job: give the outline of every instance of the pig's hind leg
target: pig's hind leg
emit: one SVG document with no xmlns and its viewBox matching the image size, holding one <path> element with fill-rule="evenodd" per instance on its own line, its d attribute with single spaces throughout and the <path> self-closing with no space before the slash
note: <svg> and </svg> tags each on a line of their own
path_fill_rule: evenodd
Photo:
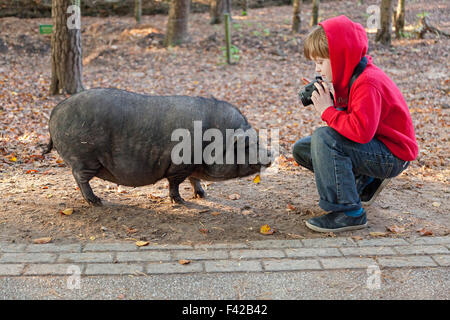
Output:
<svg viewBox="0 0 450 320">
<path fill-rule="evenodd" d="M 199 179 L 191 177 L 189 177 L 189 180 L 193 188 L 194 194 L 193 198 L 204 198 L 205 196 L 205 192 L 202 187 Z"/>
<path fill-rule="evenodd" d="M 97 206 L 101 206 L 102 204 L 101 199 L 94 194 L 89 182 L 98 172 L 102 167 L 100 163 L 90 162 L 88 163 L 83 163 L 72 166 L 72 172 L 75 179 L 78 185 L 83 196 L 88 203 Z"/>
</svg>

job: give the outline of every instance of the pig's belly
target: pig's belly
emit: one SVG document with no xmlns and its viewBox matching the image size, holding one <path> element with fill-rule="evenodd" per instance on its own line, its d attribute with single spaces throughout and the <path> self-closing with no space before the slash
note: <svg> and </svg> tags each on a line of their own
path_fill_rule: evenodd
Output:
<svg viewBox="0 0 450 320">
<path fill-rule="evenodd" d="M 143 186 L 153 184 L 163 178 L 163 176 L 157 176 L 154 172 L 147 170 L 129 170 L 130 168 L 127 170 L 117 170 L 117 168 L 113 168 L 109 169 L 102 167 L 96 175 L 98 177 L 104 180 L 112 182 L 117 184 L 126 186 L 135 187 Z"/>
</svg>

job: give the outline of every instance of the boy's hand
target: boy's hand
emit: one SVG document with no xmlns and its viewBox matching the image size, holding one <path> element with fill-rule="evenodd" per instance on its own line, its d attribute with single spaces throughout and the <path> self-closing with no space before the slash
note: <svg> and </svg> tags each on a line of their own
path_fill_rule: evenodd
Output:
<svg viewBox="0 0 450 320">
<path fill-rule="evenodd" d="M 313 102 L 314 107 L 319 114 L 321 116 L 324 111 L 329 107 L 334 105 L 334 103 L 330 96 L 330 90 L 326 82 L 322 81 L 321 84 L 317 83 L 314 84 L 317 89 L 317 90 L 312 93 L 311 99 Z"/>
</svg>

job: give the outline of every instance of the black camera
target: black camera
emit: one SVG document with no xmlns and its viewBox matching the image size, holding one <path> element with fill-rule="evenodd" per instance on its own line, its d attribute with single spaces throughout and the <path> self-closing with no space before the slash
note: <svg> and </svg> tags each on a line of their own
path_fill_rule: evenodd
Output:
<svg viewBox="0 0 450 320">
<path fill-rule="evenodd" d="M 306 85 L 298 94 L 304 106 L 307 106 L 313 103 L 311 99 L 312 93 L 318 89 L 314 85 L 317 81 L 320 85 L 323 80 L 321 76 L 316 76 L 315 80 L 314 80 Z M 330 96 L 334 102 L 334 98 L 331 92 L 330 91 Z"/>
</svg>

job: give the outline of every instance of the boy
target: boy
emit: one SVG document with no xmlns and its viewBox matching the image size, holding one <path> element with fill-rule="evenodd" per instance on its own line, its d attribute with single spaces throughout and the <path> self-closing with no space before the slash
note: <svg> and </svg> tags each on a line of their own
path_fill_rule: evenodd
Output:
<svg viewBox="0 0 450 320">
<path fill-rule="evenodd" d="M 317 71 L 325 81 L 320 84 L 316 83 L 316 89 L 311 98 L 314 108 L 328 126 L 318 128 L 311 136 L 298 140 L 293 147 L 293 156 L 298 164 L 314 172 L 318 191 L 320 196 L 319 206 L 330 213 L 305 221 L 308 228 L 319 232 L 336 232 L 360 229 L 367 226 L 366 212 L 362 207 L 362 201 L 370 205 L 389 179 L 398 175 L 417 157 L 418 149 L 411 117 L 406 103 L 400 91 L 393 81 L 380 69 L 374 65 L 370 56 L 366 55 L 368 44 L 367 36 L 363 27 L 344 16 L 339 16 L 322 22 L 309 33 L 304 43 L 304 55 L 315 62 Z M 349 83 L 355 68 L 364 56 L 368 60 L 366 67 L 353 83 L 349 92 Z M 330 89 L 333 94 L 335 101 L 330 97 Z"/>
</svg>

